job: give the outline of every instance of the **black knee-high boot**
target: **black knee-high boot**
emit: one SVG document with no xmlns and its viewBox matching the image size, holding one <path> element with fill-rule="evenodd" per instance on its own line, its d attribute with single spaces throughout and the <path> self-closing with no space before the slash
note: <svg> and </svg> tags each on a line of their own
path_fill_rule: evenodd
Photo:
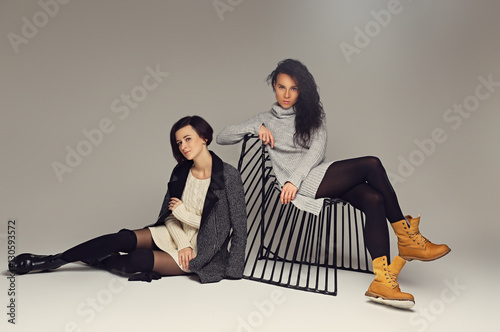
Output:
<svg viewBox="0 0 500 332">
<path fill-rule="evenodd" d="M 130 252 L 136 249 L 137 243 L 137 237 L 133 231 L 127 229 L 123 229 L 116 233 L 104 235 L 90 240 L 69 249 L 62 253 L 61 258 L 67 262 L 84 261 L 89 261 L 95 259 L 101 259 L 114 253 L 123 252 Z"/>
<path fill-rule="evenodd" d="M 153 250 L 143 249 L 137 249 L 127 254 L 110 256 L 104 259 L 100 262 L 100 266 L 112 271 L 118 271 L 127 274 L 133 274 L 127 279 L 130 281 L 143 281 L 150 282 L 153 280 L 161 279 L 162 275 L 154 271 L 153 270 L 155 261 Z"/>
<path fill-rule="evenodd" d="M 42 271 L 54 269 L 71 262 L 80 261 L 86 261 L 91 262 L 96 259 L 104 258 L 114 253 L 123 252 L 129 252 L 135 250 L 137 243 L 137 239 L 134 232 L 126 229 L 122 229 L 117 233 L 109 234 L 90 240 L 65 251 L 63 253 L 55 255 L 45 255 L 23 254 L 17 256 L 9 262 L 9 271 L 16 274 L 25 274 L 29 272 Z"/>
<path fill-rule="evenodd" d="M 146 249 L 137 249 L 127 254 L 119 255 L 113 255 L 106 258 L 101 261 L 101 266 L 105 268 L 110 270 L 114 270 L 129 274 L 139 272 L 152 272 L 154 265 L 154 254 L 152 250 Z"/>
<path fill-rule="evenodd" d="M 19 275 L 25 274 L 31 271 L 44 271 L 48 270 L 55 269 L 67 263 L 61 258 L 61 254 L 53 255 L 37 255 L 26 253 L 17 256 L 9 262 L 9 272 Z"/>
</svg>

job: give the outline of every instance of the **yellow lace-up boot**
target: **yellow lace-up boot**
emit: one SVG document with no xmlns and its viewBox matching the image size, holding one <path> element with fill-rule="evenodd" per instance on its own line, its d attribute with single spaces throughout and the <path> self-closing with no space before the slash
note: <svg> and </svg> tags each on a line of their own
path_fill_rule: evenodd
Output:
<svg viewBox="0 0 500 332">
<path fill-rule="evenodd" d="M 445 244 L 440 244 L 438 245 L 431 242 L 422 235 L 419 230 L 420 214 L 416 219 L 408 215 L 405 219 L 391 224 L 398 238 L 398 243 L 399 255 L 406 260 L 410 261 L 414 259 L 422 261 L 431 261 L 442 257 L 450 252 L 452 250 Z"/>
<path fill-rule="evenodd" d="M 403 258 L 396 256 L 391 264 L 389 266 L 388 264 L 386 256 L 381 256 L 373 260 L 373 270 L 375 274 L 375 278 L 369 287 L 365 294 L 370 300 L 380 303 L 400 308 L 412 308 L 415 303 L 413 295 L 407 293 L 401 292 L 397 279 L 400 272 L 406 262 Z"/>
</svg>

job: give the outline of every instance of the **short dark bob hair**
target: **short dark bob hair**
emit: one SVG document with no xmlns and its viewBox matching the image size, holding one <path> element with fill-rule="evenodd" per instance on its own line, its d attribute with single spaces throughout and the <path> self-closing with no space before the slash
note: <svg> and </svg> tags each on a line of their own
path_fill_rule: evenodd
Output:
<svg viewBox="0 0 500 332">
<path fill-rule="evenodd" d="M 180 129 L 190 125 L 198 135 L 202 138 L 206 140 L 207 147 L 212 141 L 213 135 L 213 130 L 209 123 L 201 117 L 196 115 L 192 116 L 187 116 L 177 121 L 172 127 L 170 134 L 170 139 L 172 150 L 173 155 L 179 164 L 187 159 L 183 156 L 178 147 L 175 134 Z"/>
</svg>

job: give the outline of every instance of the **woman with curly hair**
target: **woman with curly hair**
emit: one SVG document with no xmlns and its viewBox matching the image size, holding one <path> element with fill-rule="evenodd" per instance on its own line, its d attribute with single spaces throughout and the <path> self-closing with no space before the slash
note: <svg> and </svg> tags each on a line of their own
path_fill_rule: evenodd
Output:
<svg viewBox="0 0 500 332">
<path fill-rule="evenodd" d="M 202 283 L 215 282 L 224 278 L 235 279 L 242 279 L 246 244 L 246 214 L 244 193 L 240 175 L 236 169 L 223 161 L 208 148 L 213 136 L 213 128 L 200 116 L 187 116 L 176 122 L 171 129 L 170 140 L 173 155 L 178 163 L 172 172 L 161 210 L 156 223 L 148 227 L 135 230 L 122 229 L 118 232 L 101 236 L 85 242 L 56 255 L 36 255 L 27 253 L 16 256 L 9 263 L 9 271 L 19 275 L 29 273 L 56 269 L 68 263 L 82 261 L 90 265 L 124 273 L 130 276 L 129 280 L 151 281 L 166 275 L 182 275 L 190 273 L 196 273 Z"/>
<path fill-rule="evenodd" d="M 332 162 L 325 160 L 327 137 L 325 113 L 322 106 L 315 81 L 307 67 L 297 60 L 287 59 L 280 62 L 275 70 L 268 76 L 267 81 L 272 85 L 277 101 L 270 111 L 261 113 L 240 124 L 227 127 L 217 135 L 217 144 L 233 144 L 242 140 L 245 135 L 250 134 L 258 135 L 265 145 L 271 160 L 276 177 L 282 188 L 280 199 L 282 204 L 292 203 L 299 208 L 317 215 L 322 207 L 324 198 L 341 198 L 365 213 L 366 219 L 364 230 L 364 241 L 373 260 L 373 269 L 376 276 L 365 294 L 370 300 L 398 307 L 411 308 L 414 304 L 414 297 L 410 294 L 401 292 L 396 279 L 405 262 L 415 259 L 423 261 L 431 261 L 446 255 L 451 249 L 446 245 L 435 245 L 420 234 L 419 227 L 420 217 L 403 216 L 397 197 L 382 164 L 378 158 L 370 156 Z M 387 219 L 398 237 L 399 255 L 390 263 L 386 261 L 390 252 Z"/>
</svg>

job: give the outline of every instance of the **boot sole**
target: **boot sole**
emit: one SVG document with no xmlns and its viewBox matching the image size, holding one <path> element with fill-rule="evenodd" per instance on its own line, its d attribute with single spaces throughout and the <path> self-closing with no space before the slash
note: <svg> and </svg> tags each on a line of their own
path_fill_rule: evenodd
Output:
<svg viewBox="0 0 500 332">
<path fill-rule="evenodd" d="M 368 295 L 368 291 L 366 295 L 365 293 L 366 298 L 377 303 L 378 303 L 395 307 L 405 309 L 410 309 L 414 307 L 415 303 L 414 301 L 410 300 L 389 299 L 385 299 L 379 296 L 373 295 Z"/>
<path fill-rule="evenodd" d="M 443 257 L 449 253 L 450 251 L 451 253 L 451 249 L 449 249 L 449 250 L 445 252 L 438 256 L 429 258 L 424 258 L 412 256 L 406 256 L 399 254 L 399 256 L 407 261 L 417 260 L 425 262 L 433 261 Z"/>
</svg>

